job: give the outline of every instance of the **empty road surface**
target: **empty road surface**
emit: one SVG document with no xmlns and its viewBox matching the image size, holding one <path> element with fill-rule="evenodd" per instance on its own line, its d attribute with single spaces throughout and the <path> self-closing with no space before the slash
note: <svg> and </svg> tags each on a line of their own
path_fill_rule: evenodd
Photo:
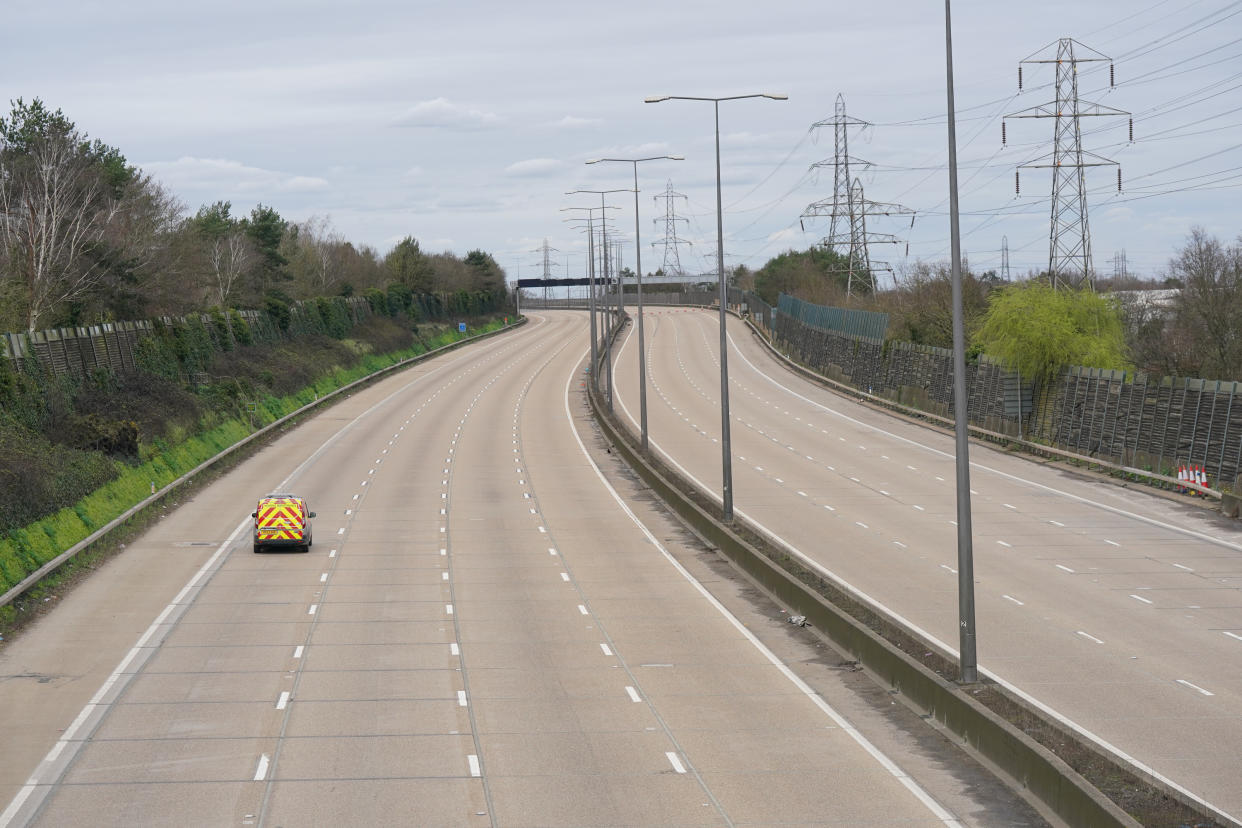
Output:
<svg viewBox="0 0 1242 828">
<path fill-rule="evenodd" d="M 707 592 L 675 558 L 676 530 L 640 526 L 590 458 L 593 451 L 609 464 L 586 417 L 580 383 L 587 337 L 585 313 L 539 313 L 521 330 L 467 346 L 385 379 L 308 419 L 181 504 L 0 653 L 0 826 L 258 825 L 579 826 L 602 825 L 999 825 L 965 766 L 922 750 L 890 755 L 890 748 L 929 738 L 881 731 L 871 740 L 795 673 L 836 676 L 809 636 L 738 602 L 744 585 L 721 576 L 722 601 Z M 662 326 L 656 337 L 659 440 L 709 456 L 707 445 L 671 406 L 696 406 L 709 434 L 711 401 L 692 386 L 710 374 L 710 357 L 699 337 L 709 323 L 692 317 Z M 741 503 L 758 510 L 760 496 L 777 508 L 815 503 L 832 503 L 841 513 L 816 517 L 851 544 L 877 546 L 848 511 L 864 499 L 813 461 L 791 456 L 807 481 L 795 483 L 795 468 L 745 472 Z M 259 494 L 284 490 L 304 496 L 317 514 L 310 554 L 251 552 L 249 514 Z M 890 561 L 874 554 L 876 570 L 923 566 L 922 602 L 930 610 L 952 580 L 938 578 L 930 528 Z M 1209 698 L 1172 684 L 1188 717 L 1229 699 L 1221 674 L 1192 671 L 1190 660 L 1175 669 L 1222 694 Z M 932 517 L 944 506 L 930 477 L 944 463 L 927 455 L 907 486 Z M 1107 643 L 1080 645 L 1095 658 L 1115 647 L 1109 609 L 1086 614 L 1080 623 Z M 795 430 L 757 399 L 743 415 Z M 739 446 L 748 456 L 765 441 L 756 431 Z M 1210 559 L 1201 554 L 1177 558 L 1200 570 Z M 842 696 L 874 730 L 878 718 Z M 1013 585 L 1032 615 L 1039 599 Z M 860 521 L 892 509 L 858 506 Z M 639 503 L 632 508 L 650 525 L 654 507 Z M 742 380 L 758 394 L 774 392 L 751 376 Z M 1083 556 L 1065 554 L 1056 559 L 1085 570 Z M 880 484 L 858 464 L 862 488 Z M 1120 531 L 1114 534 L 1124 552 L 1134 539 Z M 777 640 L 775 653 L 751 628 Z M 1066 539 L 1081 531 L 1067 515 Z M 1144 668 L 1160 642 L 1142 650 Z"/>
<path fill-rule="evenodd" d="M 1230 815 L 1242 813 L 1242 525 L 1143 490 L 1093 482 L 985 446 L 972 446 L 971 480 L 979 662 L 982 669 L 1024 692 L 1079 727 Z M 730 318 L 729 377 L 735 511 L 912 627 L 956 650 L 958 640 L 954 455 L 953 434 L 913 424 L 831 393 L 784 368 L 739 320 Z M 653 307 L 647 320 L 649 433 L 652 446 L 718 496 L 721 486 L 719 333 L 714 312 Z M 631 325 L 615 363 L 616 412 L 638 431 L 637 340 Z"/>
</svg>

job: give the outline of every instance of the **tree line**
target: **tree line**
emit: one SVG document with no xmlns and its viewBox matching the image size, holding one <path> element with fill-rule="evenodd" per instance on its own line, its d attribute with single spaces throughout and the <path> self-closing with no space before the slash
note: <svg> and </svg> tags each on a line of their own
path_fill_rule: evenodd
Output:
<svg viewBox="0 0 1242 828">
<path fill-rule="evenodd" d="M 319 296 L 348 296 L 397 286 L 414 294 L 486 295 L 491 305 L 506 292 L 505 273 L 490 254 L 477 249 L 460 258 L 452 253 L 426 253 L 413 236 L 405 237 L 383 256 L 372 246 L 347 241 L 325 216 L 297 222 L 285 218 L 272 206 L 258 204 L 247 213 L 238 213 L 230 201 L 217 201 L 192 212 L 156 179 L 129 163 L 120 150 L 88 136 L 58 109 L 52 112 L 38 97 L 28 103 L 18 98 L 0 121 L 0 331 L 30 330 L 198 312 L 212 308 L 256 308 Z"/>
<path fill-rule="evenodd" d="M 1157 278 L 1096 278 L 1094 291 L 1053 291 L 1047 273 L 1031 272 L 1014 282 L 1005 282 L 994 269 L 977 273 L 964 258 L 962 265 L 963 313 L 971 352 L 991 355 L 1024 368 L 1024 374 L 1033 376 L 1068 365 L 1138 370 L 1157 376 L 1188 376 L 1213 380 L 1242 381 L 1242 235 L 1230 245 L 1196 226 Z M 832 250 L 817 246 L 805 251 L 786 251 L 753 271 L 740 266 L 733 271 L 733 282 L 773 305 L 782 292 L 816 304 L 864 309 L 889 313 L 888 339 L 952 348 L 951 272 L 949 262 L 916 262 L 897 271 L 893 287 L 871 292 L 856 272 L 848 298 L 849 260 Z"/>
</svg>

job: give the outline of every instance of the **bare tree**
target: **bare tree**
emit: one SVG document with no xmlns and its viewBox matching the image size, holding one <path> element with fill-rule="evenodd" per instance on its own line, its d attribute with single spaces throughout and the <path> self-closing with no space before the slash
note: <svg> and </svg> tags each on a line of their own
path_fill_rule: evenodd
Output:
<svg viewBox="0 0 1242 828">
<path fill-rule="evenodd" d="M 86 254 L 104 240 L 110 223 L 117 217 L 118 205 L 106 188 L 97 165 L 79 151 L 83 140 L 75 131 L 64 135 L 53 135 L 33 143 L 28 154 L 8 156 L 0 170 L 0 237 L 7 259 L 8 271 L 24 286 L 26 294 L 26 327 L 35 331 L 49 314 L 90 291 L 99 282 L 104 269 L 99 259 Z"/>
<path fill-rule="evenodd" d="M 1234 246 L 1225 246 L 1199 226 L 1191 230 L 1186 244 L 1169 264 L 1170 275 L 1181 282 L 1182 288 L 1175 305 L 1175 325 L 1180 335 L 1178 339 L 1189 347 L 1179 361 L 1203 378 L 1230 380 L 1242 379 L 1242 237 Z"/>
<path fill-rule="evenodd" d="M 221 307 L 228 307 L 230 299 L 254 258 L 253 245 L 241 229 L 235 229 L 225 234 L 211 239 L 208 254 L 215 280 L 211 297 L 215 304 Z"/>
</svg>

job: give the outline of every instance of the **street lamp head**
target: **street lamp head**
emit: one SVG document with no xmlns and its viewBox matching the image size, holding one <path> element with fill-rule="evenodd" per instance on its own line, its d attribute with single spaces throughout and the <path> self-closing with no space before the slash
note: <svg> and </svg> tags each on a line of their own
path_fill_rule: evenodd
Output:
<svg viewBox="0 0 1242 828">
<path fill-rule="evenodd" d="M 788 94 L 770 94 L 766 93 L 762 96 L 774 100 L 788 100 Z"/>
<path fill-rule="evenodd" d="M 676 160 L 678 161 L 685 160 L 684 156 L 676 155 L 665 156 L 668 160 Z"/>
<path fill-rule="evenodd" d="M 604 160 L 605 159 L 600 159 L 596 158 L 598 159 L 589 159 L 584 162 L 589 165 L 598 163 L 602 160 Z"/>
<path fill-rule="evenodd" d="M 670 96 L 649 96 L 644 99 L 644 103 L 656 103 L 668 100 Z"/>
</svg>

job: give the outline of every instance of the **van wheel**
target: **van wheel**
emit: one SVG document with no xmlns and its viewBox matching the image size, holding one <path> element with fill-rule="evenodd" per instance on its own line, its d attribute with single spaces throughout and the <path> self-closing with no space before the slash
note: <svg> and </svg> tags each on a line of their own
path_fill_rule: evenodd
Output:
<svg viewBox="0 0 1242 828">
<path fill-rule="evenodd" d="M 260 545 L 256 543 L 253 547 L 253 552 L 256 554 L 260 553 L 262 550 Z"/>
</svg>

